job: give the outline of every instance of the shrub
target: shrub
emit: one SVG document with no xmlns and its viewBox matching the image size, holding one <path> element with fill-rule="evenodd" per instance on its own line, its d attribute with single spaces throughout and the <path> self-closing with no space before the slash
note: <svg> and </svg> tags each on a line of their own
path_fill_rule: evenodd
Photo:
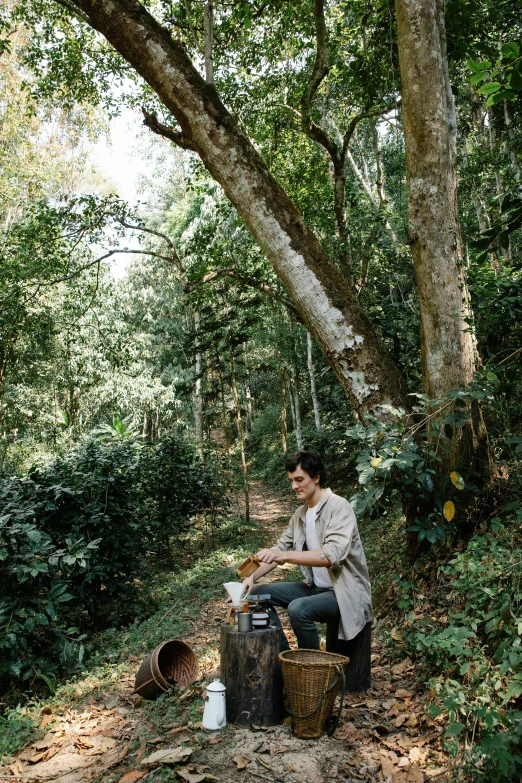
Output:
<svg viewBox="0 0 522 783">
<path fill-rule="evenodd" d="M 86 634 L 110 625 L 118 626 L 134 617 L 148 599 L 142 583 L 147 570 L 146 552 L 171 546 L 188 527 L 192 516 L 201 511 L 210 510 L 214 516 L 225 494 L 219 480 L 219 470 L 205 471 L 196 460 L 193 450 L 177 438 L 169 437 L 157 444 L 145 446 L 131 439 L 87 440 L 47 465 L 32 469 L 26 477 L 3 478 L 0 488 L 0 680 L 19 679 L 26 681 L 41 678 L 52 688 L 57 673 L 82 661 Z"/>
<path fill-rule="evenodd" d="M 456 753 L 460 750 L 454 738 L 466 739 L 466 754 L 462 761 L 475 780 L 503 783 L 519 778 L 522 771 L 522 649 L 520 636 L 522 632 L 522 593 L 520 578 L 522 509 L 503 525 L 498 518 L 491 521 L 491 530 L 475 534 L 464 551 L 455 553 L 449 563 L 439 568 L 437 600 L 431 604 L 412 584 L 402 582 L 399 606 L 406 614 L 402 635 L 406 653 L 422 662 L 435 699 L 429 710 L 434 717 L 444 712 L 447 718 L 446 741 L 447 749 Z"/>
</svg>

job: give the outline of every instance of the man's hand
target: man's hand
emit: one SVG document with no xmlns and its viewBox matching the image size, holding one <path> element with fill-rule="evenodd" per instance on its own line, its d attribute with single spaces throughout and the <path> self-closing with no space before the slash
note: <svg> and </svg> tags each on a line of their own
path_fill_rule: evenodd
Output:
<svg viewBox="0 0 522 783">
<path fill-rule="evenodd" d="M 248 596 L 250 593 L 253 587 L 254 583 L 254 576 L 253 574 L 248 577 L 246 577 L 243 581 L 243 585 L 247 585 L 246 595 Z"/>
<path fill-rule="evenodd" d="M 259 562 L 270 564 L 282 564 L 286 562 L 286 552 L 275 551 L 271 549 L 264 549 L 256 554 L 256 558 L 257 558 Z"/>
</svg>

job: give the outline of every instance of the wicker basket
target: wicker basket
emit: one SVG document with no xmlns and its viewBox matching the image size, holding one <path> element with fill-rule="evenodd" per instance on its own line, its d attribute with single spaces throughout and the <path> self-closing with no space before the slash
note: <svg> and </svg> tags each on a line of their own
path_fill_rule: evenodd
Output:
<svg viewBox="0 0 522 783">
<path fill-rule="evenodd" d="M 292 717 L 292 725 L 295 736 L 302 738 L 317 738 L 321 735 L 343 681 L 344 668 L 349 664 L 349 659 L 342 655 L 307 649 L 298 649 L 282 652 L 279 657 L 286 694 L 288 712 Z"/>
<path fill-rule="evenodd" d="M 135 681 L 134 692 L 146 699 L 153 700 L 177 686 L 181 690 L 185 689 L 196 679 L 198 670 L 196 657 L 190 646 L 181 640 L 176 639 L 164 642 L 154 649 L 152 653 L 145 658 L 138 671 Z"/>
</svg>

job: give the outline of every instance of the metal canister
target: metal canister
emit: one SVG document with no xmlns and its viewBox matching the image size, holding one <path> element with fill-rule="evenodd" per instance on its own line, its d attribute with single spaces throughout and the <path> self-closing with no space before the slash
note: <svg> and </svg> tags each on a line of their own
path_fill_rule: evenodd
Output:
<svg viewBox="0 0 522 783">
<path fill-rule="evenodd" d="M 251 632 L 253 629 L 253 616 L 251 612 L 242 612 L 238 614 L 238 632 L 243 633 Z"/>
<path fill-rule="evenodd" d="M 268 628 L 270 623 L 269 613 L 265 611 L 258 611 L 253 613 L 253 624 L 254 628 Z"/>
</svg>

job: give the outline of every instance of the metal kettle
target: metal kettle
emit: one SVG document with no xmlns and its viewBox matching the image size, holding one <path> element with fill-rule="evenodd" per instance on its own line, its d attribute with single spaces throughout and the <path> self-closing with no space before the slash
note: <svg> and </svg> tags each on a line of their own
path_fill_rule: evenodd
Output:
<svg viewBox="0 0 522 783">
<path fill-rule="evenodd" d="M 213 730 L 221 729 L 226 726 L 226 700 L 225 695 L 226 687 L 217 679 L 207 686 L 205 697 L 205 704 L 202 722 L 203 728 Z"/>
</svg>

